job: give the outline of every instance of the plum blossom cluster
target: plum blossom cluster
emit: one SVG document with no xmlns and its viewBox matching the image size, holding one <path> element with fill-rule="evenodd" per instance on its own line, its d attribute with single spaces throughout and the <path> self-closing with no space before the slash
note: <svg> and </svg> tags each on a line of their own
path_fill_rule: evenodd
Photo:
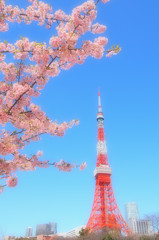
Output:
<svg viewBox="0 0 159 240">
<path fill-rule="evenodd" d="M 10 178 L 9 176 L 6 182 L 6 183 L 8 187 L 15 187 L 17 184 L 17 177 L 13 176 L 10 176 Z"/>
<path fill-rule="evenodd" d="M 65 160 L 61 160 L 58 162 L 53 163 L 53 164 L 59 171 L 63 171 L 68 172 L 72 171 L 73 168 L 75 168 L 79 167 L 81 171 L 85 169 L 87 165 L 86 166 L 86 162 L 83 163 L 79 166 L 78 167 L 75 163 L 74 165 L 64 161 Z"/>
<path fill-rule="evenodd" d="M 120 50 L 119 46 L 114 46 L 108 50 L 104 50 L 109 40 L 103 36 L 96 36 L 94 40 L 84 40 L 79 47 L 79 41 L 80 37 L 88 32 L 95 34 L 103 34 L 106 30 L 106 26 L 94 22 L 97 15 L 97 4 L 100 0 L 96 2 L 92 0 L 87 1 L 73 9 L 69 16 L 61 10 L 57 10 L 54 14 L 52 7 L 42 1 L 34 0 L 29 0 L 30 4 L 26 9 L 21 9 L 17 6 L 7 5 L 5 0 L 0 0 L 0 31 L 4 32 L 9 29 L 9 22 L 13 22 L 30 24 L 35 20 L 41 27 L 45 24 L 48 29 L 55 23 L 57 34 L 52 36 L 49 40 L 49 44 L 31 41 L 26 37 L 22 37 L 13 44 L 6 41 L 0 43 L 0 71 L 3 77 L 0 82 L 0 123 L 2 127 L 0 129 L 0 180 L 6 179 L 6 184 L 0 185 L 0 193 L 3 193 L 3 186 L 14 187 L 17 185 L 17 178 L 14 174 L 19 170 L 34 170 L 38 167 L 48 167 L 52 164 L 61 171 L 70 171 L 74 168 L 79 167 L 81 171 L 86 167 L 86 163 L 83 163 L 79 166 L 68 163 L 63 160 L 57 163 L 51 163 L 48 161 L 42 161 L 38 159 L 43 155 L 41 151 L 29 157 L 21 152 L 25 146 L 33 141 L 38 141 L 43 134 L 49 134 L 53 136 L 63 136 L 67 129 L 79 124 L 79 120 L 73 120 L 69 122 L 58 123 L 56 120 L 53 121 L 47 117 L 40 107 L 32 102 L 33 97 L 38 97 L 41 91 L 45 86 L 49 79 L 58 76 L 62 70 L 66 70 L 77 64 L 83 64 L 86 59 L 90 56 L 98 59 L 102 58 L 105 53 L 109 57 L 118 53 Z M 8 54 L 12 60 L 10 62 L 5 61 Z M 9 131 L 7 128 L 8 123 L 12 126 Z M 108 0 L 101 0 L 102 4 L 108 2 Z"/>
<path fill-rule="evenodd" d="M 57 10 L 54 14 L 52 8 L 49 4 L 42 2 L 44 1 L 32 0 L 34 1 L 27 0 L 32 3 L 32 4 L 25 9 L 21 9 L 17 6 L 7 5 L 5 4 L 5 0 L 1 0 L 0 3 L 0 31 L 7 31 L 9 27 L 8 22 L 19 22 L 17 23 L 25 22 L 26 24 L 30 24 L 34 21 L 38 22 L 39 25 L 42 26 L 45 24 L 47 28 L 51 27 L 53 23 L 57 23 L 59 21 L 65 22 L 69 22 L 71 18 L 70 17 L 70 16 L 65 14 L 62 10 Z M 83 5 L 85 8 L 85 6 L 89 8 L 91 5 L 93 1 L 88 1 L 88 3 Z M 102 3 L 106 3 L 110 0 L 102 0 Z M 95 3 L 97 4 L 100 0 L 99 0 Z"/>
</svg>

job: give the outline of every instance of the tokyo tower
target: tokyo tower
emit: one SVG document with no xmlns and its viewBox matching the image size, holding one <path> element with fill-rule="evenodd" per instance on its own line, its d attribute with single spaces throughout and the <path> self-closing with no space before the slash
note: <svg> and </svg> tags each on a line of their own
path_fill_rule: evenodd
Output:
<svg viewBox="0 0 159 240">
<path fill-rule="evenodd" d="M 122 216 L 118 207 L 115 199 L 111 182 L 112 169 L 110 167 L 108 161 L 104 130 L 104 118 L 101 106 L 101 102 L 100 91 L 98 94 L 98 106 L 97 121 L 98 131 L 97 154 L 97 158 L 96 167 L 94 171 L 94 176 L 96 181 L 95 190 L 94 200 L 91 214 L 85 229 L 89 229 L 91 231 L 97 231 L 105 227 L 111 229 L 116 229 L 122 232 L 126 235 L 133 234 Z"/>
</svg>

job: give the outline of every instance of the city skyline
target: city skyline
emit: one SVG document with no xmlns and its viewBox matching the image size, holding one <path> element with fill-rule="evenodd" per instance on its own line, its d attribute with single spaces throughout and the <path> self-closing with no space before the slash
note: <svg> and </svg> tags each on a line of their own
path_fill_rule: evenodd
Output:
<svg viewBox="0 0 159 240">
<path fill-rule="evenodd" d="M 61 138 L 48 136 L 43 136 L 41 141 L 33 143 L 25 148 L 25 152 L 31 155 L 41 149 L 44 153 L 41 160 L 59 161 L 61 158 L 68 162 L 80 164 L 87 161 L 87 168 L 81 172 L 76 168 L 70 173 L 63 173 L 52 167 L 45 169 L 38 169 L 32 172 L 18 172 L 18 184 L 16 188 L 6 188 L 0 196 L 1 213 L 0 228 L 0 239 L 4 235 L 24 236 L 26 227 L 31 226 L 35 229 L 37 223 L 58 222 L 58 232 L 66 232 L 73 228 L 87 223 L 92 208 L 95 183 L 93 173 L 96 161 L 97 125 L 96 118 L 98 102 L 97 101 L 98 87 L 100 87 L 102 106 L 105 118 L 105 130 L 109 162 L 113 171 L 112 182 L 114 192 L 120 211 L 124 216 L 124 205 L 128 202 L 137 202 L 140 210 L 140 216 L 144 219 L 144 215 L 159 212 L 159 196 L 158 187 L 159 177 L 158 173 L 159 165 L 159 123 L 159 113 L 158 109 L 159 95 L 158 48 L 152 49 L 158 45 L 159 35 L 157 31 L 158 27 L 158 12 L 159 2 L 146 3 L 144 0 L 138 1 L 111 0 L 108 4 L 99 6 L 98 21 L 107 25 L 106 35 L 109 40 L 109 48 L 114 44 L 119 44 L 123 50 L 116 56 L 99 60 L 90 58 L 82 65 L 77 65 L 69 71 L 62 71 L 58 78 L 50 81 L 42 92 L 40 98 L 32 100 L 42 108 L 49 117 L 59 122 L 80 119 L 80 125 L 66 131 L 65 136 Z M 53 30 L 45 30 L 36 25 L 30 26 L 11 24 L 10 32 L 0 33 L 1 40 L 10 39 L 12 43 L 21 36 L 28 36 L 30 40 L 45 41 L 46 35 L 53 35 Z M 60 8 L 65 10 L 69 13 L 71 9 L 82 2 L 82 0 L 66 2 L 62 0 L 58 0 L 53 3 L 55 10 Z M 12 0 L 13 4 L 17 4 L 17 0 Z M 52 0 L 46 1 L 52 5 Z"/>
</svg>

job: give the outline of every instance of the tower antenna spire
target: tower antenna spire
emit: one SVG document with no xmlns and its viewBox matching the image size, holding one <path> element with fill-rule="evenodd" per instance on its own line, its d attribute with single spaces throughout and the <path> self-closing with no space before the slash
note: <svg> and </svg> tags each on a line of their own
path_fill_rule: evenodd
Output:
<svg viewBox="0 0 159 240">
<path fill-rule="evenodd" d="M 100 89 L 99 87 L 98 89 L 98 112 L 102 112 L 101 103 Z"/>
<path fill-rule="evenodd" d="M 101 98 L 100 94 L 100 90 L 98 87 L 98 109 L 97 118 L 98 124 L 100 121 L 104 121 L 104 118 L 101 105 Z"/>
</svg>

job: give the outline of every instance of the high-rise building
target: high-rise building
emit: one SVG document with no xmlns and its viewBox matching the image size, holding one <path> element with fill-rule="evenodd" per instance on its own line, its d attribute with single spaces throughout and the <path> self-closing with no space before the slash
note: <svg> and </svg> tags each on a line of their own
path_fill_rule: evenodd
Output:
<svg viewBox="0 0 159 240">
<path fill-rule="evenodd" d="M 47 224 L 38 224 L 36 228 L 36 236 L 39 235 L 49 235 L 56 234 L 57 232 L 57 224 L 55 223 L 51 223 Z"/>
<path fill-rule="evenodd" d="M 142 220 L 131 218 L 129 220 L 129 225 L 131 229 L 135 234 L 144 235 L 148 235 L 152 233 L 151 229 L 151 225 L 150 221 L 146 220 Z"/>
<path fill-rule="evenodd" d="M 125 204 L 125 211 L 126 221 L 129 225 L 129 219 L 133 218 L 134 219 L 139 219 L 140 217 L 139 218 L 139 213 L 137 203 L 133 202 L 128 202 L 130 203 Z"/>
<path fill-rule="evenodd" d="M 151 225 L 150 221 L 146 220 L 140 220 L 138 208 L 137 203 L 133 202 L 128 202 L 130 203 L 125 204 L 125 213 L 126 221 L 128 224 L 131 230 L 136 234 L 143 235 L 147 235 L 151 234 Z"/>
<path fill-rule="evenodd" d="M 24 236 L 28 237 L 32 237 L 33 235 L 33 228 L 32 227 L 28 227 L 26 230 L 26 235 Z"/>
</svg>

